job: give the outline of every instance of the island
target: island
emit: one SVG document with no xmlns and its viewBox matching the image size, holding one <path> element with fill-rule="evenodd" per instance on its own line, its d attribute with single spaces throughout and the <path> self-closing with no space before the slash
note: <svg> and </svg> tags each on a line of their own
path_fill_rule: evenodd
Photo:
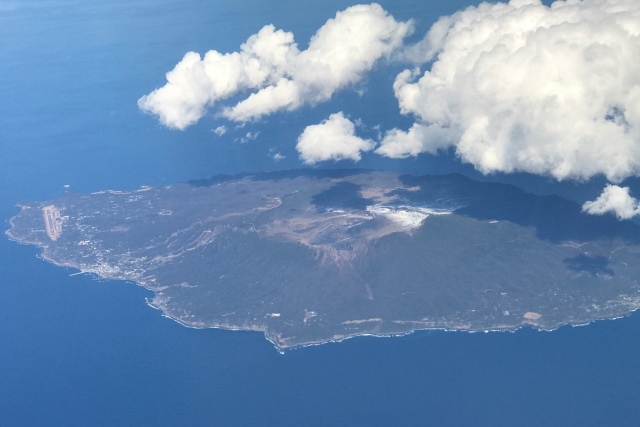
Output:
<svg viewBox="0 0 640 427">
<path fill-rule="evenodd" d="M 538 196 L 506 184 L 475 181 L 461 175 L 415 176 L 368 170 L 298 170 L 279 172 L 223 176 L 160 187 L 145 187 L 132 191 L 107 190 L 89 194 L 66 192 L 55 200 L 22 203 L 6 234 L 13 240 L 41 248 L 43 258 L 58 266 L 70 267 L 106 279 L 133 281 L 155 293 L 147 302 L 168 317 L 188 327 L 260 331 L 280 350 L 324 343 L 362 335 L 393 336 L 428 329 L 476 331 L 515 330 L 527 326 L 548 330 L 626 315 L 640 307 L 640 227 L 631 221 L 619 221 L 612 216 L 591 216 L 583 213 L 579 204 L 556 196 Z"/>
</svg>

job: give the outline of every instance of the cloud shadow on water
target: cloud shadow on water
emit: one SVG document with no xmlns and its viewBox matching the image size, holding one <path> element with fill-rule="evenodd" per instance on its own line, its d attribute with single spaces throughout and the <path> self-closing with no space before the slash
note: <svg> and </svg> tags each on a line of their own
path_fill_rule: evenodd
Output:
<svg viewBox="0 0 640 427">
<path fill-rule="evenodd" d="M 401 176 L 404 186 L 420 186 L 420 191 L 404 191 L 400 193 L 404 198 L 417 200 L 450 198 L 463 206 L 455 213 L 481 220 L 504 220 L 526 227 L 534 227 L 539 238 L 556 243 L 564 241 L 584 242 L 598 239 L 619 238 L 634 243 L 640 243 L 640 227 L 631 221 L 620 221 L 612 215 L 595 216 L 584 213 L 580 204 L 555 195 L 541 196 L 529 193 L 514 186 L 500 183 L 478 182 L 458 174 L 442 176 Z"/>
</svg>

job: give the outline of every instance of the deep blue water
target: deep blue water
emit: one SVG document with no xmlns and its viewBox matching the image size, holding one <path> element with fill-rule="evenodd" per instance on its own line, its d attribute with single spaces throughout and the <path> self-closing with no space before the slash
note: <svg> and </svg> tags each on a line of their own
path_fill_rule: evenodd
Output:
<svg viewBox="0 0 640 427">
<path fill-rule="evenodd" d="M 0 425 L 60 425 L 71 426 L 102 425 L 328 425 L 541 426 L 638 426 L 640 389 L 638 355 L 640 351 L 640 315 L 578 328 L 565 328 L 549 333 L 525 330 L 515 333 L 468 334 L 464 333 L 422 332 L 399 338 L 360 338 L 280 354 L 258 333 L 187 329 L 163 317 L 143 304 L 148 292 L 129 284 L 97 281 L 85 276 L 69 276 L 70 270 L 57 268 L 35 258 L 36 249 L 4 242 L 0 243 L 2 285 L 0 303 Z"/>
<path fill-rule="evenodd" d="M 0 426 L 245 425 L 397 425 L 638 426 L 640 417 L 640 315 L 547 333 L 524 330 L 514 334 L 470 334 L 425 332 L 394 339 L 361 338 L 278 354 L 259 333 L 185 329 L 144 305 L 148 292 L 129 283 L 98 281 L 41 261 L 35 248 L 21 246 L 2 238 L 0 242 Z M 159 185 L 218 174 L 300 167 L 292 146 L 302 129 L 342 109 L 372 125 L 383 123 L 383 129 L 408 123 L 398 113 L 390 86 L 395 73 L 378 69 L 363 86 L 388 88 L 361 98 L 353 93 L 340 94 L 329 104 L 291 114 L 283 114 L 216 139 L 210 130 L 222 122 L 212 116 L 184 132 L 168 131 L 137 110 L 136 99 L 164 82 L 163 75 L 189 50 L 232 50 L 267 22 L 294 32 L 301 47 L 325 20 L 352 3 L 342 0 L 313 3 L 288 0 L 212 1 L 143 0 L 139 1 L 26 0 L 0 3 L 0 220 L 5 221 L 17 212 L 14 205 L 21 200 L 54 198 L 69 184 L 72 191 L 93 191 L 108 188 L 130 189 L 145 185 Z M 380 2 L 398 19 L 416 18 L 418 36 L 439 16 L 469 4 L 468 0 L 444 2 L 404 0 Z M 447 157 L 392 161 L 366 156 L 360 166 L 424 173 L 459 171 L 478 177 L 472 170 Z M 558 191 L 578 199 L 602 189 L 521 177 L 492 177 L 514 181 L 540 192 Z M 262 131 L 260 139 L 243 145 L 233 140 L 249 129 Z M 268 155 L 273 148 L 288 157 L 277 164 Z"/>
</svg>

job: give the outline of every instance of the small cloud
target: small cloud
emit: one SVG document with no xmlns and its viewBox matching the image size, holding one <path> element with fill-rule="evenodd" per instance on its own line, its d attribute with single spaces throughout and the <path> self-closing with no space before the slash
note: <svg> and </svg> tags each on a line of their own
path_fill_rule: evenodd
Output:
<svg viewBox="0 0 640 427">
<path fill-rule="evenodd" d="M 630 189 L 627 187 L 622 187 L 615 185 L 607 185 L 601 195 L 594 201 L 586 202 L 581 209 L 588 214 L 597 215 L 602 215 L 608 213 L 614 213 L 618 219 L 629 219 L 640 214 L 640 204 L 637 199 L 633 198 L 630 194 Z"/>
<path fill-rule="evenodd" d="M 299 137 L 296 147 L 302 161 L 307 164 L 314 164 L 323 161 L 332 160 L 336 161 L 340 160 L 349 159 L 358 162 L 361 158 L 361 153 L 373 150 L 375 144 L 372 140 L 359 138 L 355 134 L 355 124 L 348 119 L 344 117 L 343 113 L 339 112 L 331 115 L 328 119 L 319 124 L 308 126 Z"/>
<path fill-rule="evenodd" d="M 382 140 L 382 137 L 381 126 L 382 125 L 378 124 L 377 125 L 373 127 L 373 129 L 376 133 L 376 140 L 378 141 Z"/>
<path fill-rule="evenodd" d="M 283 155 L 278 152 L 272 155 L 272 158 L 277 162 L 286 158 L 287 157 Z"/>
<path fill-rule="evenodd" d="M 219 126 L 212 131 L 219 137 L 224 135 L 227 131 L 227 130 L 226 126 L 222 125 L 223 126 Z"/>
<path fill-rule="evenodd" d="M 254 132 L 248 132 L 242 137 L 236 140 L 243 144 L 252 141 L 256 140 L 260 134 L 260 133 L 261 132 L 258 131 Z"/>
</svg>

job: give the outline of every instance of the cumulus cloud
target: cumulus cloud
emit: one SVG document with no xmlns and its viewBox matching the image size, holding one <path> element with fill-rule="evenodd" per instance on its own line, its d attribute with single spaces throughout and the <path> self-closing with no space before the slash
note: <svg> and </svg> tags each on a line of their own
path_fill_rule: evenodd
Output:
<svg viewBox="0 0 640 427">
<path fill-rule="evenodd" d="M 142 110 L 156 115 L 165 126 L 183 129 L 199 120 L 214 103 L 251 91 L 250 95 L 235 105 L 223 109 L 223 115 L 229 119 L 242 122 L 283 110 L 293 110 L 303 105 L 327 101 L 335 92 L 360 81 L 378 60 L 389 55 L 402 44 L 403 40 L 412 30 L 412 22 L 398 22 L 377 4 L 354 6 L 336 14 L 335 18 L 328 20 L 313 36 L 306 51 L 299 50 L 292 34 L 267 25 L 243 44 L 239 52 L 223 54 L 213 50 L 201 57 L 198 53 L 190 52 L 167 74 L 167 84 L 139 99 L 138 104 Z"/>
<path fill-rule="evenodd" d="M 463 161 L 471 163 L 483 173 L 521 171 L 564 179 L 585 179 L 601 173 L 614 183 L 640 172 L 640 2 L 636 0 L 578 0 L 557 1 L 549 7 L 536 0 L 513 0 L 508 3 L 482 4 L 440 19 L 419 45 L 404 53 L 427 65 L 427 71 L 407 70 L 397 76 L 393 87 L 402 113 L 414 116 L 417 122 L 407 131 L 395 129 L 385 135 L 377 152 L 388 157 L 400 158 L 452 147 Z"/>
<path fill-rule="evenodd" d="M 602 215 L 608 213 L 613 213 L 620 219 L 629 219 L 640 214 L 640 203 L 630 195 L 630 191 L 628 187 L 622 187 L 614 185 L 607 185 L 601 195 L 594 201 L 589 201 L 583 205 L 583 211 L 595 215 Z"/>
<path fill-rule="evenodd" d="M 427 152 L 435 155 L 439 149 L 444 149 L 454 142 L 451 138 L 451 134 L 448 130 L 436 125 L 426 125 L 414 124 L 407 132 L 396 129 L 387 132 L 380 147 L 376 151 L 377 154 L 392 158 L 405 158 L 411 156 L 416 156 L 421 153 Z"/>
<path fill-rule="evenodd" d="M 375 144 L 372 140 L 367 139 L 363 139 L 355 135 L 355 124 L 344 116 L 342 112 L 330 115 L 331 116 L 320 124 L 308 126 L 299 137 L 296 147 L 301 159 L 305 164 L 314 164 L 323 161 L 332 160 L 336 161 L 341 160 L 348 159 L 358 162 L 361 158 L 361 153 L 370 151 L 374 148 Z"/>
<path fill-rule="evenodd" d="M 251 36 L 241 47 L 239 52 L 223 54 L 213 50 L 206 53 L 204 57 L 194 52 L 188 52 L 180 62 L 166 75 L 167 83 L 162 87 L 139 99 L 138 106 L 144 111 L 155 114 L 164 125 L 172 128 L 183 129 L 199 120 L 205 113 L 208 106 L 243 91 L 262 87 L 278 80 L 284 75 L 287 65 L 298 53 L 292 34 L 281 30 L 277 30 L 271 25 L 267 25 L 256 34 Z"/>
</svg>

